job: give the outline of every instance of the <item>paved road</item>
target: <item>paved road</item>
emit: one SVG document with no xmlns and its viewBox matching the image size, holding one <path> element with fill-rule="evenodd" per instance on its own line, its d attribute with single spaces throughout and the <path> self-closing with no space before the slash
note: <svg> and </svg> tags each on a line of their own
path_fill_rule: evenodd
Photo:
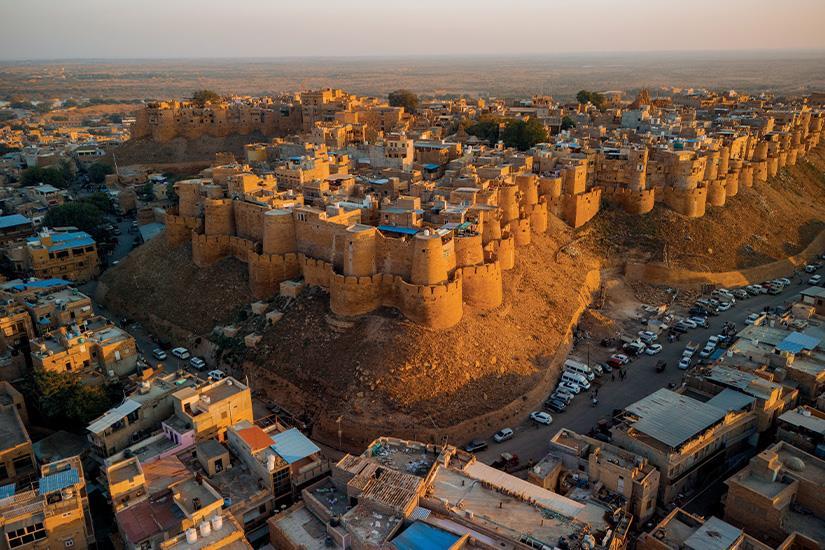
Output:
<svg viewBox="0 0 825 550">
<path fill-rule="evenodd" d="M 517 454 L 523 464 L 530 460 L 538 461 L 546 454 L 550 437 L 563 427 L 584 434 L 595 426 L 599 419 L 609 417 L 615 409 L 620 409 L 671 383 L 679 385 L 685 372 L 677 368 L 678 362 L 688 341 L 697 342 L 702 348 L 710 336 L 720 333 L 724 321 L 735 322 L 740 330 L 748 313 L 761 311 L 767 306 L 780 306 L 797 298 L 800 291 L 809 287 L 806 275 L 800 283 L 792 279 L 792 284 L 779 295 L 761 295 L 744 300 L 738 300 L 735 306 L 718 316 L 709 318 L 709 329 L 696 328 L 681 336 L 681 340 L 671 344 L 663 337 L 660 342 L 664 348 L 662 352 L 655 356 L 644 355 L 633 360 L 628 367 L 626 380 L 619 381 L 618 373 L 614 382 L 608 373 L 595 380 L 599 386 L 599 404 L 593 408 L 587 391 L 580 394 L 563 413 L 553 413 L 553 423 L 549 426 L 540 426 L 526 418 L 520 426 L 512 426 L 516 434 L 512 439 L 500 444 L 490 441 L 489 448 L 477 454 L 484 461 L 491 464 L 503 451 Z M 605 350 L 596 343 L 591 343 L 591 359 L 605 355 Z M 655 364 L 660 359 L 667 361 L 667 369 L 662 373 L 656 373 Z M 586 344 L 580 344 L 573 353 L 580 356 L 586 354 Z"/>
</svg>

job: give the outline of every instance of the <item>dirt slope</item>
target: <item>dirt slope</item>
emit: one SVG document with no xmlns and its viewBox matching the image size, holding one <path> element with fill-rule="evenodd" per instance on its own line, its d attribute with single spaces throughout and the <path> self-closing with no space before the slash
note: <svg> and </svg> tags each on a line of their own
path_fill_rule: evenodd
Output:
<svg viewBox="0 0 825 550">
<path fill-rule="evenodd" d="M 579 231 L 587 237 L 585 242 L 610 263 L 622 262 L 626 259 L 661 262 L 666 261 L 675 267 L 707 271 L 724 271 L 760 265 L 798 253 L 825 227 L 825 146 L 808 154 L 796 167 L 781 170 L 778 176 L 765 184 L 757 184 L 752 188 L 743 188 L 721 208 L 708 207 L 706 216 L 696 219 L 686 218 L 659 204 L 646 216 L 629 215 L 616 208 L 606 208 L 589 224 Z"/>
</svg>

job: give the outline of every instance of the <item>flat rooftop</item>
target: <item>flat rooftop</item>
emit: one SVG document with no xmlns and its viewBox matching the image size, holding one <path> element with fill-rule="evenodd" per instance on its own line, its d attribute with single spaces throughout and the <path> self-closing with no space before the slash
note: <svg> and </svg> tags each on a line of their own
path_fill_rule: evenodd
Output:
<svg viewBox="0 0 825 550">
<path fill-rule="evenodd" d="M 522 536 L 529 536 L 553 548 L 562 537 L 577 539 L 587 520 L 596 532 L 604 529 L 603 515 L 605 510 L 594 505 L 579 503 L 536 486 L 531 486 L 549 500 L 557 500 L 557 505 L 536 505 L 531 501 L 513 496 L 519 493 L 517 488 L 510 488 L 513 492 L 494 489 L 495 485 L 484 483 L 475 483 L 473 478 L 452 469 L 438 468 L 432 486 L 432 497 L 442 501 L 446 500 L 457 515 L 469 517 L 472 512 L 472 523 L 500 534 L 512 540 L 521 540 Z M 522 480 L 508 476 L 515 480 L 528 484 Z"/>
<path fill-rule="evenodd" d="M 326 542 L 326 526 L 304 506 L 300 505 L 286 513 L 282 513 L 272 517 L 269 521 L 273 522 L 296 547 L 308 550 L 327 550 Z"/>
<path fill-rule="evenodd" d="M 349 501 L 347 494 L 337 488 L 330 477 L 326 477 L 321 482 L 306 490 L 311 496 L 315 499 L 328 511 L 331 516 L 341 516 L 347 512 L 350 508 Z"/>
<path fill-rule="evenodd" d="M 342 523 L 361 541 L 367 545 L 378 547 L 394 533 L 404 519 L 399 516 L 393 516 L 380 512 L 365 504 L 359 504 L 354 507 L 341 518 Z"/>
<path fill-rule="evenodd" d="M 395 470 L 419 476 L 425 477 L 438 457 L 437 453 L 429 450 L 426 444 L 386 438 L 379 438 L 368 448 L 364 452 L 362 456 Z"/>
<path fill-rule="evenodd" d="M 12 409 L 0 410 L 0 440 L 1 450 L 8 450 L 29 441 L 29 437 L 20 417 L 16 410 Z"/>
</svg>

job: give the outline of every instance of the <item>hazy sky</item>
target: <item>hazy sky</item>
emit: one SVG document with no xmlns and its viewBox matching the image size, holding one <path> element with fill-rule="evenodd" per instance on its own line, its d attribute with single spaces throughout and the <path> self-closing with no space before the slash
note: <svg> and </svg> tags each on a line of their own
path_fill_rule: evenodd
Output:
<svg viewBox="0 0 825 550">
<path fill-rule="evenodd" d="M 336 0 L 0 0 L 0 59 L 227 57 L 258 57 L 356 55 L 507 54 L 642 51 L 786 49 L 825 49 L 825 0 Z"/>
</svg>

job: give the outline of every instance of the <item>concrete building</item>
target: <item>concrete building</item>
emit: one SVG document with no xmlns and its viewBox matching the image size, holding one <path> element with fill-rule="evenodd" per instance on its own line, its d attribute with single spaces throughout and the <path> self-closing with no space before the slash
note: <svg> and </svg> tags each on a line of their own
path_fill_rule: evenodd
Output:
<svg viewBox="0 0 825 550">
<path fill-rule="evenodd" d="M 9 550 L 30 545 L 34 548 L 53 550 L 64 550 L 68 548 L 86 549 L 94 546 L 95 538 L 86 490 L 86 485 L 80 461 L 77 457 L 43 465 L 37 484 L 2 487 L 3 497 L 0 501 L 0 523 L 4 535 L 0 543 L 0 549 Z"/>
<path fill-rule="evenodd" d="M 439 447 L 390 438 L 380 438 L 372 443 L 361 456 L 346 455 L 333 467 L 331 476 L 304 489 L 302 502 L 269 519 L 271 544 L 279 549 L 323 548 L 329 537 L 336 546 L 358 549 L 375 548 L 474 548 L 478 547 L 539 548 L 565 544 L 575 548 L 585 544 L 592 548 L 625 548 L 629 519 L 621 511 L 592 500 L 577 502 L 480 463 L 475 457 L 450 446 Z"/>
<path fill-rule="evenodd" d="M 728 492 L 724 499 L 726 521 L 743 529 L 752 536 L 772 544 L 779 544 L 791 534 L 797 532 L 820 544 L 825 540 L 825 499 L 822 489 L 825 484 L 825 462 L 784 442 L 780 442 L 753 457 L 748 466 L 727 479 Z"/>
<path fill-rule="evenodd" d="M 33 276 L 46 279 L 53 278 L 63 278 L 73 281 L 83 282 L 93 278 L 99 274 L 100 263 L 95 242 L 88 234 L 82 231 L 56 231 L 44 230 L 35 237 L 30 237 L 26 242 L 26 249 L 27 255 L 26 268 Z"/>
<path fill-rule="evenodd" d="M 620 448 L 562 428 L 550 439 L 550 450 L 544 458 L 528 470 L 528 481 L 551 491 L 579 500 L 582 494 L 612 502 L 621 501 L 625 510 L 639 522 L 645 522 L 655 513 L 660 473 L 644 457 L 631 453 Z"/>
<path fill-rule="evenodd" d="M 731 458 L 755 445 L 756 416 L 751 409 L 752 399 L 730 400 L 725 396 L 723 402 L 711 400 L 705 402 L 665 389 L 661 389 L 626 407 L 618 419 L 619 423 L 611 429 L 613 444 L 646 458 L 660 473 L 658 496 L 661 506 L 670 503 L 680 494 L 688 494 L 708 480 L 720 476 L 727 470 Z"/>
</svg>

